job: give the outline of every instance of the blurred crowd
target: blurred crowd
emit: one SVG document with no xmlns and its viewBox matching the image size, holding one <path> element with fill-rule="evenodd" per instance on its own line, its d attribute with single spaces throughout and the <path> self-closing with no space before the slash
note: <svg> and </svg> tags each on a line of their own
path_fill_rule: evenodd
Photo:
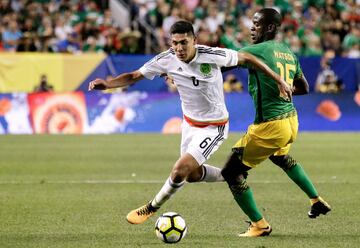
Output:
<svg viewBox="0 0 360 248">
<path fill-rule="evenodd" d="M 333 51 L 337 56 L 360 57 L 360 0 L 339 1 L 335 0 L 307 0 L 303 1 L 295 0 L 186 0 L 122 0 L 128 5 L 131 15 L 131 27 L 127 30 L 123 30 L 114 23 L 108 1 L 90 0 L 0 0 L 0 51 L 29 51 L 74 53 L 89 52 L 104 52 L 108 54 L 129 53 L 145 53 L 145 32 L 152 34 L 152 52 L 159 52 L 168 48 L 169 29 L 174 22 L 180 19 L 185 19 L 193 22 L 198 36 L 198 43 L 213 46 L 218 46 L 237 49 L 250 44 L 250 37 L 249 30 L 252 24 L 251 19 L 254 12 L 263 7 L 272 7 L 278 10 L 283 16 L 283 25 L 278 37 L 279 41 L 287 43 L 296 54 L 305 56 L 322 55 L 329 50 Z M 138 24 L 145 23 L 147 28 Z"/>
<path fill-rule="evenodd" d="M 108 7 L 108 1 L 81 0 L 0 0 L 0 50 L 7 51 L 30 52 L 34 51 L 43 52 L 57 52 L 70 53 L 93 52 L 105 52 L 110 54 L 119 53 L 129 53 L 129 46 L 126 46 L 126 38 L 129 32 L 125 32 L 115 25 L 113 21 L 110 9 Z"/>
<path fill-rule="evenodd" d="M 251 18 L 256 10 L 265 7 L 273 7 L 283 15 L 283 24 L 278 39 L 288 44 L 296 54 L 306 56 L 321 55 L 328 50 L 333 50 L 337 56 L 360 57 L 360 0 L 341 1 L 333 0 L 307 0 L 303 1 L 295 0 L 222 0 L 215 1 L 209 0 L 160 0 L 156 1 L 142 0 L 129 1 L 132 7 L 133 18 L 140 18 L 150 25 L 156 36 L 156 41 L 161 51 L 167 47 L 170 26 L 179 19 L 185 19 L 192 22 L 198 34 L 198 43 L 214 46 L 218 46 L 237 49 L 250 44 L 250 37 L 249 30 L 252 24 Z"/>
</svg>

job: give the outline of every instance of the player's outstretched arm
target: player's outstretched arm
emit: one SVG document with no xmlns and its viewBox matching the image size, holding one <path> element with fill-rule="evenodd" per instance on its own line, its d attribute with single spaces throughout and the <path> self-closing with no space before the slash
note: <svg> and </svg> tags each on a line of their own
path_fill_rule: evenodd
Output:
<svg viewBox="0 0 360 248">
<path fill-rule="evenodd" d="M 88 88 L 89 91 L 94 90 L 101 90 L 110 89 L 114 88 L 125 87 L 134 83 L 144 78 L 144 77 L 139 70 L 137 70 L 132 72 L 120 74 L 120 75 L 114 78 L 109 80 L 99 79 L 99 78 L 94 80 L 89 83 Z"/>
<path fill-rule="evenodd" d="M 294 79 L 293 84 L 293 95 L 301 95 L 308 94 L 309 92 L 309 85 L 304 75 L 301 75 L 301 77 L 297 78 Z"/>
<path fill-rule="evenodd" d="M 292 90 L 289 84 L 276 73 L 272 70 L 262 61 L 253 55 L 249 53 L 243 52 L 238 52 L 238 65 L 241 66 L 246 64 L 247 65 L 251 65 L 254 69 L 262 71 L 264 73 L 271 78 L 276 81 L 280 92 L 280 94 L 284 99 L 291 100 L 292 92 Z"/>
</svg>

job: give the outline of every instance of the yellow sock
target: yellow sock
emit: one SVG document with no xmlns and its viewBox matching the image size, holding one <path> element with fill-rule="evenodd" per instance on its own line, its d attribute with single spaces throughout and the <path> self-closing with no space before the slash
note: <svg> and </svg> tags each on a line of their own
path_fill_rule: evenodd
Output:
<svg viewBox="0 0 360 248">
<path fill-rule="evenodd" d="M 320 197 L 315 197 L 317 198 L 312 198 L 310 199 L 311 205 L 316 204 L 314 203 L 318 202 Z"/>
</svg>

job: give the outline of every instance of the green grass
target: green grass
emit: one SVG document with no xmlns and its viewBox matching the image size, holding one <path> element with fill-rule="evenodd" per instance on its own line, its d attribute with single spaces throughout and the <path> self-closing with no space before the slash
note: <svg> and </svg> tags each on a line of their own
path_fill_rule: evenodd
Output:
<svg viewBox="0 0 360 248">
<path fill-rule="evenodd" d="M 171 167 L 178 156 L 180 137 L 175 135 L 166 136 L 154 134 L 133 134 L 129 135 L 85 136 L 0 136 L 0 247 L 168 247 L 156 238 L 154 231 L 155 217 L 141 225 L 131 225 L 126 222 L 125 217 L 128 211 L 145 203 L 153 197 L 169 174 Z M 332 204 L 333 210 L 329 215 L 313 220 L 306 216 L 309 206 L 307 198 L 287 177 L 284 173 L 269 162 L 265 162 L 251 172 L 248 180 L 253 189 L 259 206 L 274 228 L 270 237 L 253 239 L 239 239 L 236 234 L 247 229 L 246 218 L 235 203 L 225 183 L 202 184 L 189 184 L 163 206 L 160 212 L 171 211 L 179 212 L 186 220 L 189 228 L 188 235 L 176 247 L 359 247 L 360 241 L 359 211 L 360 199 L 360 154 L 360 133 L 300 133 L 298 139 L 292 148 L 291 154 L 300 162 L 313 180 L 319 191 Z M 221 166 L 234 142 L 239 138 L 241 134 L 232 134 L 210 161 L 213 164 Z"/>
</svg>

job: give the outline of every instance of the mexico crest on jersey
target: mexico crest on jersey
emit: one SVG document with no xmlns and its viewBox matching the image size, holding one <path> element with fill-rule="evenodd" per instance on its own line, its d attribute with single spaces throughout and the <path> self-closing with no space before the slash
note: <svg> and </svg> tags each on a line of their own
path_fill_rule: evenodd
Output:
<svg viewBox="0 0 360 248">
<path fill-rule="evenodd" d="M 205 76 L 207 76 L 211 74 L 211 65 L 207 63 L 204 63 L 200 65 L 200 72 Z"/>
</svg>

